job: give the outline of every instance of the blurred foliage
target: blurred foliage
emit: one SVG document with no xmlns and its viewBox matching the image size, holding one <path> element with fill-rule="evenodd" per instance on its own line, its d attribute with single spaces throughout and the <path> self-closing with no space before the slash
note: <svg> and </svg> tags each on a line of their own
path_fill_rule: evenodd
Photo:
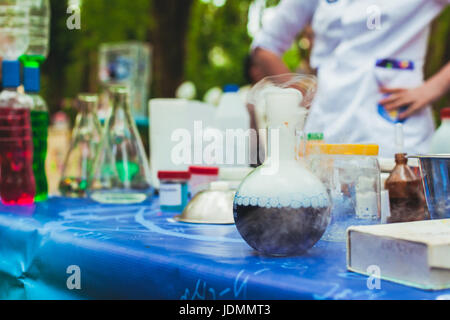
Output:
<svg viewBox="0 0 450 320">
<path fill-rule="evenodd" d="M 445 63 L 450 62 L 450 7 L 447 7 L 441 14 L 439 18 L 433 23 L 429 45 L 426 68 L 425 67 L 426 78 L 430 77 L 437 72 Z M 450 91 L 446 95 L 434 103 L 434 111 L 438 126 L 440 123 L 440 110 L 445 107 L 450 107 Z"/>
<path fill-rule="evenodd" d="M 53 112 L 69 105 L 64 98 L 73 98 L 80 92 L 89 91 L 95 93 L 98 89 L 98 50 L 101 43 L 106 42 L 122 41 L 130 39 L 145 41 L 147 31 L 150 25 L 149 12 L 150 1 L 146 0 L 133 0 L 132 6 L 128 0 L 93 0 L 83 1 L 83 6 L 81 12 L 81 30 L 69 30 L 65 24 L 69 16 L 67 12 L 67 2 L 60 0 L 51 0 L 52 21 L 51 28 L 51 47 L 49 56 L 43 67 L 43 94 L 48 102 L 50 108 Z"/>
<path fill-rule="evenodd" d="M 130 40 L 151 41 L 156 19 L 152 10 L 152 3 L 159 0 L 83 0 L 81 30 L 68 30 L 66 26 L 67 14 L 67 2 L 62 0 L 51 0 L 52 12 L 51 45 L 50 55 L 43 69 L 43 94 L 46 98 L 53 112 L 64 106 L 64 98 L 72 98 L 82 91 L 98 91 L 98 53 L 99 45 L 104 42 L 125 41 Z M 206 90 L 215 86 L 222 86 L 229 83 L 245 84 L 244 69 L 244 59 L 248 55 L 251 39 L 247 31 L 247 21 L 248 11 L 251 0 L 194 0 L 190 12 L 189 27 L 186 42 L 186 57 L 184 67 L 184 79 L 193 81 L 197 87 L 197 98 L 201 99 Z M 450 8 L 446 9 L 433 25 L 426 71 L 427 77 L 433 74 L 446 62 L 450 61 Z M 284 60 L 291 70 L 295 70 L 307 60 L 308 50 L 300 45 L 302 37 L 300 35 L 291 48 L 284 56 Z M 450 99 L 448 96 L 435 103 L 438 108 L 450 105 Z M 280 0 L 267 0 L 269 6 L 276 5 Z"/>
<path fill-rule="evenodd" d="M 228 0 L 224 6 L 220 7 L 216 7 L 213 3 L 209 2 L 196 1 L 193 8 L 187 44 L 187 60 L 185 77 L 196 84 L 198 97 L 202 97 L 206 90 L 214 86 L 222 86 L 227 83 L 235 83 L 241 85 L 245 84 L 244 73 L 244 59 L 248 55 L 251 40 L 247 32 L 247 17 L 250 0 Z"/>
</svg>

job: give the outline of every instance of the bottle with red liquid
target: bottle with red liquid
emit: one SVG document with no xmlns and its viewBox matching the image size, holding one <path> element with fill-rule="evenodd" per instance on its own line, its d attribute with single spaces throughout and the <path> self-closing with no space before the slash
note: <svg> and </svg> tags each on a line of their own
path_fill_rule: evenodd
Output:
<svg viewBox="0 0 450 320">
<path fill-rule="evenodd" d="M 20 83 L 20 63 L 17 61 L 5 60 L 2 63 L 2 76 L 4 89 L 0 94 L 0 194 L 1 202 L 6 205 L 28 205 L 34 203 L 34 199 L 36 190 L 32 165 L 33 161 L 33 144 L 30 117 L 30 111 L 26 106 L 26 97 L 16 91 Z"/>
</svg>

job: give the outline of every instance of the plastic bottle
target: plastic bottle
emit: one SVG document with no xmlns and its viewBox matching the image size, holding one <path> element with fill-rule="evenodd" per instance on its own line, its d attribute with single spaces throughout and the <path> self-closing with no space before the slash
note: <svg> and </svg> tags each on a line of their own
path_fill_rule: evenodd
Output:
<svg viewBox="0 0 450 320">
<path fill-rule="evenodd" d="M 26 52 L 27 58 L 42 63 L 48 55 L 49 48 L 50 26 L 50 9 L 49 0 L 28 0 L 30 5 L 29 18 L 30 43 Z"/>
<path fill-rule="evenodd" d="M 49 194 L 59 194 L 59 184 L 62 174 L 65 158 L 69 150 L 71 138 L 71 134 L 68 117 L 63 111 L 58 111 L 50 118 L 50 125 L 48 129 L 48 142 L 46 166 L 47 181 L 49 188 Z"/>
<path fill-rule="evenodd" d="M 26 1 L 29 8 L 29 44 L 27 51 L 19 58 L 25 67 L 40 68 L 40 65 L 44 62 L 48 55 L 49 48 L 50 26 L 50 9 L 49 0 L 23 0 Z"/>
<path fill-rule="evenodd" d="M 46 200 L 48 196 L 48 185 L 45 165 L 47 154 L 47 146 L 49 119 L 49 114 L 47 105 L 45 101 L 38 93 L 40 90 L 40 69 L 35 67 L 24 67 L 24 88 L 28 98 L 29 103 L 34 151 L 33 154 L 33 169 L 36 182 L 36 195 L 35 200 L 37 202 Z"/>
<path fill-rule="evenodd" d="M 449 108 L 445 108 L 441 110 L 441 117 L 442 121 L 441 125 L 435 133 L 432 140 L 431 147 L 431 154 L 450 154 L 450 138 L 449 140 L 450 134 L 450 106 Z"/>
<path fill-rule="evenodd" d="M 240 143 L 243 141 L 240 134 L 236 140 L 236 134 L 240 131 L 234 131 L 235 134 L 230 135 L 228 134 L 233 132 L 229 130 L 241 130 L 242 134 L 246 134 L 250 126 L 250 117 L 246 107 L 239 94 L 239 87 L 236 85 L 226 85 L 217 110 L 215 118 L 215 127 L 221 131 L 224 139 L 224 150 L 223 164 L 237 166 L 248 165 L 250 161 L 248 152 L 250 143 L 247 134 L 246 137 L 245 143 Z"/>
<path fill-rule="evenodd" d="M 33 144 L 31 130 L 30 111 L 27 107 L 26 96 L 17 92 L 20 82 L 20 64 L 17 59 L 27 50 L 29 41 L 28 18 L 28 6 L 26 0 L 0 0 L 0 54 L 3 58 L 2 65 L 2 77 L 4 90 L 0 94 L 0 177 L 0 195 L 2 203 L 8 205 L 25 205 L 34 203 L 35 193 L 35 181 L 32 167 L 33 155 Z"/>
<path fill-rule="evenodd" d="M 29 45 L 30 38 L 29 37 L 29 7 L 28 0 L 0 0 L 0 55 L 4 61 L 16 61 L 21 55 L 25 53 Z"/>
</svg>

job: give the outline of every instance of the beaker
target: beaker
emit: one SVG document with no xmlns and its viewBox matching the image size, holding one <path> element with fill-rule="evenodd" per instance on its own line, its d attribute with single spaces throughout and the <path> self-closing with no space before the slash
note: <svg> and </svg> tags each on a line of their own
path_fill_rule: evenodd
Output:
<svg viewBox="0 0 450 320">
<path fill-rule="evenodd" d="M 112 104 L 105 122 L 101 143 L 95 161 L 94 169 L 91 176 L 89 184 L 89 196 L 94 200 L 101 203 L 124 204 L 140 203 L 151 197 L 152 193 L 151 178 L 148 160 L 134 120 L 131 114 L 128 89 L 122 86 L 112 86 L 110 90 Z"/>
</svg>

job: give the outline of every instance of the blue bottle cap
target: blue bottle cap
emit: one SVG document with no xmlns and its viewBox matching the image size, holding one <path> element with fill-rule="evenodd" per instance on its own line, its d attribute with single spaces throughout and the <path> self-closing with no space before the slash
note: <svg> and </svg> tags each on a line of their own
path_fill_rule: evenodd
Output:
<svg viewBox="0 0 450 320">
<path fill-rule="evenodd" d="M 235 84 L 228 84 L 224 86 L 223 91 L 224 93 L 233 92 L 238 92 L 239 90 L 239 86 Z"/>
<path fill-rule="evenodd" d="M 6 88 L 16 88 L 20 86 L 20 62 L 16 60 L 15 61 L 7 60 L 3 60 L 2 65 L 2 71 L 3 87 Z"/>
<path fill-rule="evenodd" d="M 32 93 L 38 93 L 40 90 L 40 68 L 38 67 L 25 67 L 24 70 L 24 86 L 25 92 Z"/>
</svg>

